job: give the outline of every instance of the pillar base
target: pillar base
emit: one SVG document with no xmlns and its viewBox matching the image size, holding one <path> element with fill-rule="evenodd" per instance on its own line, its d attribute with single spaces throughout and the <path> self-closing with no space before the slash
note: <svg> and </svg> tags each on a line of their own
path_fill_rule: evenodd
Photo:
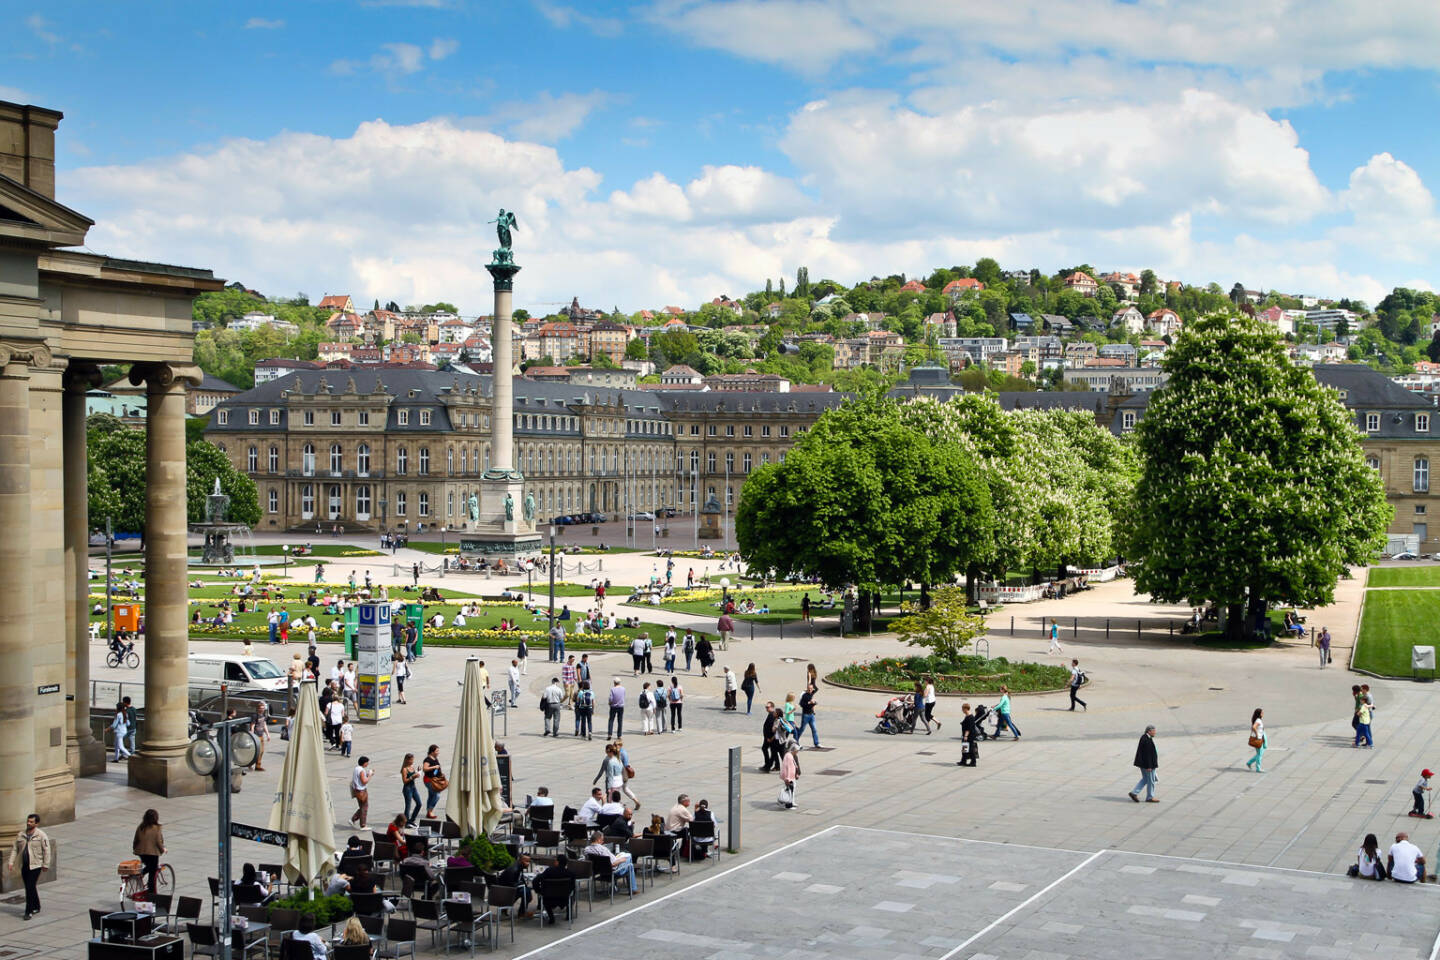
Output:
<svg viewBox="0 0 1440 960">
<path fill-rule="evenodd" d="M 196 775 L 187 765 L 183 754 L 172 756 L 146 756 L 143 751 L 131 757 L 128 762 L 128 785 L 166 797 L 201 795 L 209 791 L 210 780 Z"/>
<path fill-rule="evenodd" d="M 35 784 L 35 812 L 40 815 L 42 824 L 66 823 L 75 820 L 75 790 L 74 777 L 68 767 L 38 772 Z"/>
<path fill-rule="evenodd" d="M 67 744 L 67 761 L 72 774 L 77 777 L 95 776 L 106 772 L 106 751 L 103 743 L 91 737 L 85 742 L 72 742 Z"/>
</svg>

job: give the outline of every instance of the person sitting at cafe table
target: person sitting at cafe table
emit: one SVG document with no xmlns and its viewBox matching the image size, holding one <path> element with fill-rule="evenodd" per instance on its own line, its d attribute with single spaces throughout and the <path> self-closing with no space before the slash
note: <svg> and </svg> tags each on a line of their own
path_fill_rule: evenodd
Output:
<svg viewBox="0 0 1440 960">
<path fill-rule="evenodd" d="M 630 893 L 635 895 L 638 891 L 633 865 L 628 850 L 614 853 L 605 844 L 605 836 L 601 831 L 596 831 L 591 834 L 591 842 L 583 851 L 586 856 L 604 856 L 610 861 L 614 877 L 628 879 Z"/>
<path fill-rule="evenodd" d="M 526 886 L 525 873 L 531 869 L 531 860 L 528 854 L 521 853 L 518 857 L 496 875 L 495 885 L 502 887 L 513 887 L 518 890 L 520 899 L 520 912 L 523 918 L 533 917 L 533 911 L 530 907 L 530 900 L 531 890 Z"/>
<path fill-rule="evenodd" d="M 605 826 L 603 831 L 607 841 L 612 842 L 631 839 L 634 835 L 633 812 L 628 808 L 624 808 L 621 816 L 613 819 Z"/>
</svg>

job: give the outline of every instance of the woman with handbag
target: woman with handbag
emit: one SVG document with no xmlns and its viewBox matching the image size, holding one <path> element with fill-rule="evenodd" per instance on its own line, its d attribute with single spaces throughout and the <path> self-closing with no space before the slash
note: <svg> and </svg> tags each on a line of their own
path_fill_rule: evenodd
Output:
<svg viewBox="0 0 1440 960">
<path fill-rule="evenodd" d="M 441 794 L 448 786 L 448 781 L 443 772 L 438 756 L 439 745 L 433 744 L 428 747 L 427 753 L 422 763 L 423 781 L 427 791 L 426 817 L 433 819 Z"/>
<path fill-rule="evenodd" d="M 1252 767 L 1256 773 L 1264 772 L 1261 763 L 1267 747 L 1267 741 L 1263 721 L 1263 709 L 1257 707 L 1253 712 L 1251 730 L 1248 742 L 1250 747 L 1255 748 L 1255 755 L 1246 762 L 1246 767 Z"/>
<path fill-rule="evenodd" d="M 350 819 L 351 824 L 358 823 L 359 827 L 364 830 L 367 826 L 368 812 L 368 784 L 373 776 L 374 771 L 369 768 L 369 757 L 361 755 L 352 773 L 350 791 L 357 804 L 357 809 Z"/>
</svg>

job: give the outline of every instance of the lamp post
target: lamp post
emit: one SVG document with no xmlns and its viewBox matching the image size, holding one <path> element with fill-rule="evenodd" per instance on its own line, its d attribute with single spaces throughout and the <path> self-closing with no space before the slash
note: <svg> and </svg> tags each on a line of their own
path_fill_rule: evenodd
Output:
<svg viewBox="0 0 1440 960">
<path fill-rule="evenodd" d="M 250 717 L 231 719 L 221 719 L 201 728 L 187 750 L 186 762 L 195 774 L 215 779 L 218 811 L 219 851 L 219 933 L 219 960 L 230 960 L 232 946 L 233 888 L 231 878 L 231 780 L 233 767 L 251 767 L 258 757 L 258 744 L 253 734 L 243 728 L 253 723 Z"/>
<path fill-rule="evenodd" d="M 548 531 L 550 552 L 549 577 L 549 629 L 554 630 L 555 620 L 554 602 L 555 596 L 554 590 L 555 580 L 555 542 L 557 534 L 557 525 L 551 524 Z"/>
<path fill-rule="evenodd" d="M 288 559 L 290 548 L 291 547 L 287 544 L 282 545 L 282 549 L 284 568 L 284 577 L 288 580 Z"/>
<path fill-rule="evenodd" d="M 443 578 L 448 565 L 447 544 L 447 528 L 443 523 L 441 527 L 442 539 L 442 559 L 440 575 Z"/>
</svg>

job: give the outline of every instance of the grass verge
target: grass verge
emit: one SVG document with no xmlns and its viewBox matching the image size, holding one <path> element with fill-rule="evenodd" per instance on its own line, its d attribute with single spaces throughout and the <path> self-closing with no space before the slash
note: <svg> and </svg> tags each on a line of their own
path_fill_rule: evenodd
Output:
<svg viewBox="0 0 1440 960">
<path fill-rule="evenodd" d="M 1356 668 L 1387 676 L 1411 677 L 1411 646 L 1417 644 L 1427 645 L 1434 642 L 1427 635 L 1427 627 L 1440 619 L 1440 591 L 1380 591 L 1367 593 L 1354 662 Z"/>
</svg>

